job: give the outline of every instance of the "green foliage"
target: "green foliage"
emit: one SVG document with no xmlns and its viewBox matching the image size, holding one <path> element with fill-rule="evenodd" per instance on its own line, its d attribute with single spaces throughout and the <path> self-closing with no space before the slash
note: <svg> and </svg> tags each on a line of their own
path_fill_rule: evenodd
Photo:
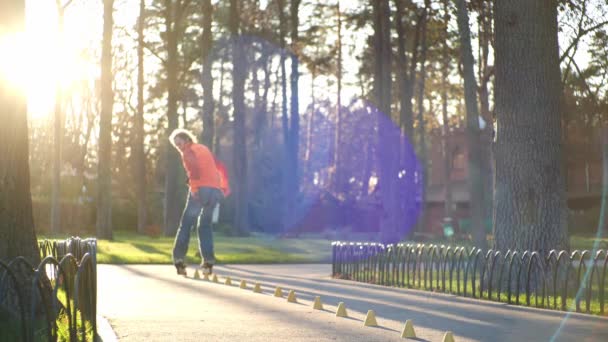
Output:
<svg viewBox="0 0 608 342">
<path fill-rule="evenodd" d="M 22 337 L 21 330 L 21 321 L 13 319 L 6 319 L 0 315 L 0 341 L 20 341 Z M 62 314 L 56 319 L 57 327 L 57 341 L 70 341 L 70 337 L 68 316 L 66 314 Z M 41 320 L 36 322 L 33 331 L 33 342 L 47 342 L 47 328 L 46 321 Z M 92 325 L 87 321 L 84 329 L 85 331 L 86 341 L 93 341 L 93 334 Z M 79 314 L 77 322 L 78 327 L 82 327 L 82 321 Z M 80 340 L 82 332 L 78 329 L 78 340 Z"/>
<path fill-rule="evenodd" d="M 21 337 L 21 328 L 20 324 L 21 324 L 20 320 L 16 320 L 6 314 L 2 313 L 1 308 L 0 309 L 0 341 L 18 341 Z"/>
</svg>

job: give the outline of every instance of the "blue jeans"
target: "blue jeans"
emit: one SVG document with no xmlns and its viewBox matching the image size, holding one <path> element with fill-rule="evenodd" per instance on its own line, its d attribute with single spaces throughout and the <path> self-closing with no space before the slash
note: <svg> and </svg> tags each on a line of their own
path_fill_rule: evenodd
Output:
<svg viewBox="0 0 608 342">
<path fill-rule="evenodd" d="M 213 245 L 212 222 L 212 217 L 213 211 L 217 203 L 223 196 L 219 189 L 202 187 L 198 189 L 196 198 L 189 192 L 178 230 L 175 239 L 173 251 L 173 259 L 174 263 L 184 261 L 187 251 L 190 239 L 190 234 L 194 226 L 198 223 L 198 230 L 199 250 L 204 263 L 215 264 L 215 258 Z"/>
</svg>

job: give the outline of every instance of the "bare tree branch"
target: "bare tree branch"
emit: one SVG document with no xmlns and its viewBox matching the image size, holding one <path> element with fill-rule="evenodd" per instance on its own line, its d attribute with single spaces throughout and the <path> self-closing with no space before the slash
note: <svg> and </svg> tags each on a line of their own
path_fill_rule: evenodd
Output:
<svg viewBox="0 0 608 342">
<path fill-rule="evenodd" d="M 581 13 L 580 19 L 578 23 L 577 33 L 577 37 L 572 42 L 576 42 L 573 49 L 572 56 L 575 56 L 578 50 L 578 42 L 582 37 L 581 33 L 583 29 L 583 25 L 586 14 L 586 0 L 584 0 L 580 9 L 576 6 L 577 10 Z M 563 84 L 570 74 L 571 69 L 572 59 L 570 59 L 567 64 L 564 72 L 562 78 L 562 82 Z M 568 49 L 569 49 L 573 46 L 571 45 Z M 562 61 L 560 58 L 560 65 Z"/>
<path fill-rule="evenodd" d="M 608 24 L 608 20 L 606 20 L 591 27 L 584 29 L 581 30 L 577 36 L 560 57 L 560 63 L 564 61 L 563 60 L 567 58 L 570 51 L 574 48 L 578 46 L 578 44 L 582 38 L 586 35 L 599 29 Z"/>
<path fill-rule="evenodd" d="M 67 9 L 67 7 L 74 1 L 72 0 L 68 0 L 62 7 L 63 10 Z"/>
<path fill-rule="evenodd" d="M 573 56 L 569 56 L 570 61 L 575 68 L 583 84 L 586 91 L 591 98 L 596 104 L 597 102 L 597 94 L 592 91 L 588 83 L 587 84 L 587 80 L 582 77 L 582 73 L 578 65 L 574 59 Z"/>
<path fill-rule="evenodd" d="M 144 48 L 154 56 L 158 58 L 165 67 L 167 63 L 167 62 L 165 58 L 164 58 L 150 46 L 148 42 L 144 41 L 143 44 Z M 137 38 L 133 37 L 128 30 L 124 30 L 124 34 L 134 41 L 137 41 Z"/>
<path fill-rule="evenodd" d="M 183 71 L 179 77 L 178 78 L 180 84 L 184 82 L 190 68 L 198 58 L 200 56 L 194 56 L 194 57 L 187 60 L 185 62 L 183 66 L 184 68 L 182 69 Z"/>
</svg>

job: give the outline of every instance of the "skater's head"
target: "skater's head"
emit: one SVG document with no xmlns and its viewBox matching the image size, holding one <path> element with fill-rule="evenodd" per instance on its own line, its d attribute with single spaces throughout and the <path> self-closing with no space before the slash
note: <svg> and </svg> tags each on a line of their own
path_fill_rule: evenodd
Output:
<svg viewBox="0 0 608 342">
<path fill-rule="evenodd" d="M 169 139 L 172 145 L 179 150 L 183 150 L 184 146 L 189 143 L 196 143 L 196 137 L 192 133 L 187 130 L 183 129 L 175 129 L 170 135 Z"/>
</svg>

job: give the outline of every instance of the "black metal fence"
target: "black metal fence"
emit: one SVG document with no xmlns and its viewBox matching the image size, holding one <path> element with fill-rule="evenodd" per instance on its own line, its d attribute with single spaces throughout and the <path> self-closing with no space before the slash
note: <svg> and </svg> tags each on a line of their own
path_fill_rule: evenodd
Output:
<svg viewBox="0 0 608 342">
<path fill-rule="evenodd" d="M 492 250 L 483 251 L 474 247 L 459 247 L 417 244 L 405 244 L 387 245 L 372 243 L 338 242 L 332 242 L 332 273 L 334 277 L 375 284 L 443 292 L 462 296 L 558 310 L 567 310 L 604 315 L 606 300 L 606 279 L 608 260 L 608 251 L 603 249 L 592 251 L 550 251 L 546 256 L 534 251 L 508 251 L 504 253 Z"/>
<path fill-rule="evenodd" d="M 4 316 L 6 322 L 14 322 L 14 331 L 0 332 L 0 337 L 13 341 L 92 341 L 97 337 L 96 314 L 97 301 L 96 258 L 96 239 L 71 238 L 60 241 L 39 240 L 41 262 L 36 268 L 23 257 L 19 257 L 7 263 L 0 261 L 0 315 Z"/>
</svg>

